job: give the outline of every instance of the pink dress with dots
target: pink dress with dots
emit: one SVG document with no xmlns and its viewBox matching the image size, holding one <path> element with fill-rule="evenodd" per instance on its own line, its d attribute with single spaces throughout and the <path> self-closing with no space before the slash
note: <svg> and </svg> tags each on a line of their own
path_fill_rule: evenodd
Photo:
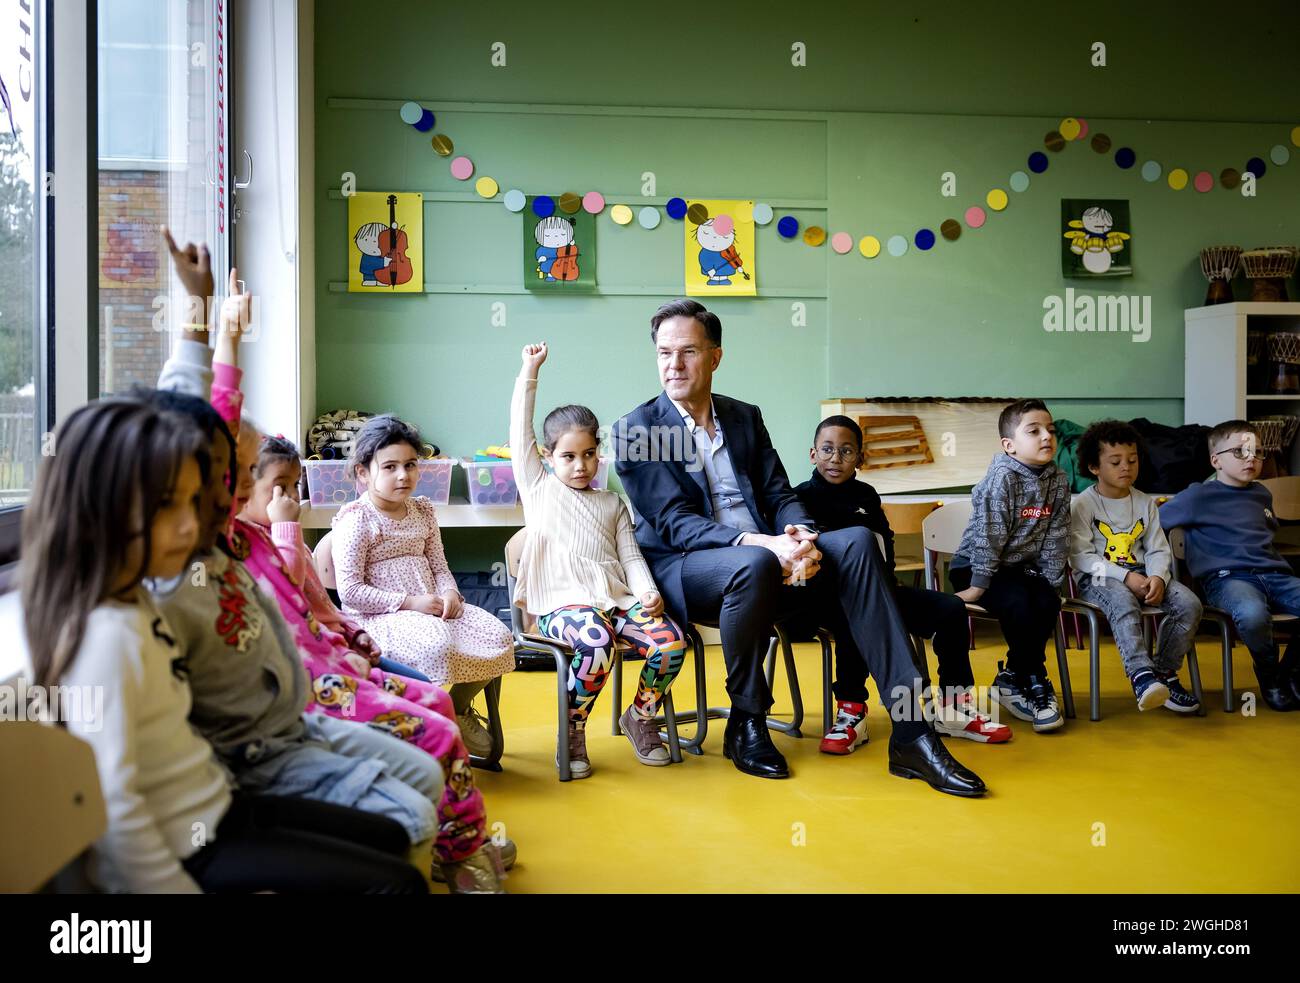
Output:
<svg viewBox="0 0 1300 983">
<path fill-rule="evenodd" d="M 514 643 L 509 629 L 495 615 L 466 603 L 459 618 L 448 619 L 399 608 L 407 595 L 441 594 L 458 589 L 447 563 L 432 502 L 423 496 L 409 498 L 406 518 L 395 519 L 378 510 L 365 494 L 340 509 L 333 522 L 333 557 L 342 607 L 379 645 L 386 655 L 422 672 L 439 685 L 490 680 L 514 670 Z"/>
</svg>

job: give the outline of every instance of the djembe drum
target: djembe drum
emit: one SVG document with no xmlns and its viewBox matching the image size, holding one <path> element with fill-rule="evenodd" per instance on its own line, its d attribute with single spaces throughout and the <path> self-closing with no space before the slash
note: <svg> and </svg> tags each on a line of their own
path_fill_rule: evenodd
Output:
<svg viewBox="0 0 1300 983">
<path fill-rule="evenodd" d="M 1270 359 L 1276 367 L 1269 385 L 1269 392 L 1273 394 L 1289 394 L 1300 393 L 1300 335 L 1296 333 L 1279 331 L 1267 335 L 1267 345 Z"/>
<path fill-rule="evenodd" d="M 1245 274 L 1252 282 L 1251 302 L 1286 302 L 1288 298 L 1286 282 L 1294 273 L 1299 252 L 1294 246 L 1273 246 L 1247 250 L 1241 254 L 1241 262 Z"/>
<path fill-rule="evenodd" d="M 1200 253 L 1201 270 L 1209 285 L 1205 302 L 1206 306 L 1233 302 L 1231 282 L 1238 272 L 1242 248 L 1237 246 L 1213 246 L 1202 249 Z"/>
</svg>

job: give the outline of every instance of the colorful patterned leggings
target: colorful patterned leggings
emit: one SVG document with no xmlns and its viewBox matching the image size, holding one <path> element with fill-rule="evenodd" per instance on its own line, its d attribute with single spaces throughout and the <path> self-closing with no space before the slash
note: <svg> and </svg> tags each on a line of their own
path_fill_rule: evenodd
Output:
<svg viewBox="0 0 1300 983">
<path fill-rule="evenodd" d="M 661 701 L 682 667 L 687 642 L 681 630 L 670 618 L 646 616 L 639 602 L 630 609 L 615 609 L 605 612 L 586 606 L 566 606 L 539 618 L 538 625 L 542 633 L 573 648 L 575 654 L 569 670 L 570 721 L 583 727 L 612 667 L 616 639 L 620 639 L 645 658 L 632 711 L 644 719 L 655 717 Z"/>
</svg>

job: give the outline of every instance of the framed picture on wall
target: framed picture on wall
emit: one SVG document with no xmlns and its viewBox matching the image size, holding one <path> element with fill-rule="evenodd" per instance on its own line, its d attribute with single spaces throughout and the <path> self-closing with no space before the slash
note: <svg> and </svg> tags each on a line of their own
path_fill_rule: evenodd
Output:
<svg viewBox="0 0 1300 983">
<path fill-rule="evenodd" d="M 546 197 L 540 216 L 535 205 L 537 198 L 529 195 L 522 213 L 523 281 L 527 290 L 538 292 L 555 292 L 562 293 L 592 291 L 596 286 L 596 243 L 595 216 L 584 209 L 569 213 L 555 207 L 554 198 Z"/>
<path fill-rule="evenodd" d="M 348 197 L 348 224 L 349 292 L 423 292 L 422 237 L 423 198 L 421 193 L 358 192 Z"/>
<path fill-rule="evenodd" d="M 1133 272 L 1133 239 L 1128 200 L 1081 198 L 1061 200 L 1061 238 L 1062 272 L 1065 277 L 1084 278 L 1131 276 Z"/>
<path fill-rule="evenodd" d="M 753 201 L 688 199 L 686 219 L 684 223 L 685 247 L 684 261 L 685 295 L 697 297 L 724 295 L 733 296 L 755 296 L 757 283 L 753 210 Z"/>
</svg>

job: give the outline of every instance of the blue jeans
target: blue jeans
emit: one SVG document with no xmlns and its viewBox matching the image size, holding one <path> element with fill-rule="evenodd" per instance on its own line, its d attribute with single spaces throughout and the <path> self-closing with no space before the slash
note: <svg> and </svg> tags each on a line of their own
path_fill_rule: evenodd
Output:
<svg viewBox="0 0 1300 983">
<path fill-rule="evenodd" d="M 1300 616 L 1300 578 L 1284 573 L 1228 573 L 1204 578 L 1203 585 L 1208 604 L 1229 612 L 1239 635 L 1248 648 L 1257 667 L 1271 668 L 1277 664 L 1277 647 L 1274 641 L 1270 613 L 1285 613 Z M 1286 662 L 1290 663 L 1299 652 L 1296 635 L 1288 645 Z"/>
<path fill-rule="evenodd" d="M 1148 655 L 1145 643 L 1141 604 L 1133 593 L 1119 579 L 1076 575 L 1080 598 L 1103 608 L 1126 672 L 1130 679 L 1140 670 L 1151 670 L 1161 674 L 1177 673 L 1182 665 L 1202 618 L 1202 604 L 1191 589 L 1175 581 L 1167 584 L 1166 591 L 1159 607 L 1164 614 L 1154 643 L 1154 658 Z"/>
</svg>

